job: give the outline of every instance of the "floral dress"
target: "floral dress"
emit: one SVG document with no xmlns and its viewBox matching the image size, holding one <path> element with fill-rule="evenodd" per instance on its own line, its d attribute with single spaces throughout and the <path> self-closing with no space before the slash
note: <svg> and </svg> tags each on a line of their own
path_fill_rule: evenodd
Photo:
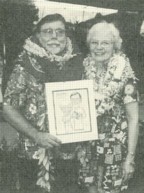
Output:
<svg viewBox="0 0 144 193">
<path fill-rule="evenodd" d="M 81 168 L 79 172 L 79 183 L 83 183 L 90 187 L 91 184 L 95 185 L 101 189 L 106 193 L 114 193 L 122 191 L 127 188 L 127 183 L 122 181 L 122 164 L 126 158 L 127 152 L 127 145 L 128 129 L 126 115 L 124 105 L 138 100 L 138 96 L 136 88 L 136 79 L 129 62 L 128 58 L 122 53 L 118 54 L 115 54 L 110 60 L 105 71 L 100 75 L 102 76 L 97 76 L 97 70 L 95 66 L 94 67 L 95 63 L 89 55 L 84 61 L 84 69 L 85 67 L 84 79 L 91 79 L 94 81 L 95 103 L 97 114 L 97 121 L 99 136 L 99 140 L 90 142 L 83 145 L 78 153 L 78 158 L 81 164 Z"/>
</svg>

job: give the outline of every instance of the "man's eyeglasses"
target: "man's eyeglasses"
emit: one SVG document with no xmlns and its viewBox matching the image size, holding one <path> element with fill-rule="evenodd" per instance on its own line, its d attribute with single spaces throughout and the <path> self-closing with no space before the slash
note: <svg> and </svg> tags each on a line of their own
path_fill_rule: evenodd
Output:
<svg viewBox="0 0 144 193">
<path fill-rule="evenodd" d="M 43 33 L 43 35 L 48 37 L 52 37 L 54 33 L 55 33 L 57 37 L 61 37 L 65 36 L 65 30 L 63 29 L 54 29 L 56 30 L 52 29 L 45 29 L 40 32 Z"/>
</svg>

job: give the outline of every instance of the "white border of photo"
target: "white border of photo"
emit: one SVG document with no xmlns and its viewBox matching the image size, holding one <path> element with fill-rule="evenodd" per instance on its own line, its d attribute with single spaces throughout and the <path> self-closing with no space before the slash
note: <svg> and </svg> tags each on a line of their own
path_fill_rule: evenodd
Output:
<svg viewBox="0 0 144 193">
<path fill-rule="evenodd" d="M 49 130 L 51 134 L 59 138 L 62 142 L 63 143 L 70 143 L 84 141 L 94 140 L 98 139 L 97 121 L 96 118 L 95 104 L 93 88 L 93 81 L 91 80 L 82 80 L 78 81 L 59 82 L 53 83 L 45 83 L 46 100 L 48 111 Z M 58 112 L 58 107 L 57 103 L 61 103 L 59 102 L 58 101 L 58 95 L 55 95 L 56 92 L 60 94 L 62 94 L 69 93 L 69 97 L 72 92 L 76 92 L 74 91 L 81 93 L 83 99 L 84 99 L 85 103 L 83 103 L 83 107 L 86 111 L 87 116 L 84 121 L 85 129 L 81 130 L 83 131 L 74 130 L 74 132 L 72 132 L 68 133 L 64 131 L 65 127 L 61 120 L 60 119 L 63 115 L 62 116 L 63 113 L 59 110 Z M 63 102 L 62 102 L 65 106 L 68 104 L 68 100 L 64 98 L 62 98 Z M 62 133 L 58 133 L 58 129 L 60 131 L 61 129 Z M 86 92 L 83 91 L 86 90 Z M 86 93 L 88 94 L 83 94 Z"/>
</svg>

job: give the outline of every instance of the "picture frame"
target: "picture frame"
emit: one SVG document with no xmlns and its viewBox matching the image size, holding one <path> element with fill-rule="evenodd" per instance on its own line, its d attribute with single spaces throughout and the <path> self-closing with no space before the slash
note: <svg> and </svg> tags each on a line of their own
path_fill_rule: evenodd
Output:
<svg viewBox="0 0 144 193">
<path fill-rule="evenodd" d="M 85 141 L 94 140 L 98 139 L 97 122 L 96 116 L 94 96 L 93 89 L 93 81 L 91 80 L 81 80 L 77 81 L 60 82 L 52 83 L 45 83 L 46 104 L 47 104 L 48 113 L 49 129 L 50 133 L 58 138 L 63 142 L 61 143 L 71 143 Z"/>
</svg>

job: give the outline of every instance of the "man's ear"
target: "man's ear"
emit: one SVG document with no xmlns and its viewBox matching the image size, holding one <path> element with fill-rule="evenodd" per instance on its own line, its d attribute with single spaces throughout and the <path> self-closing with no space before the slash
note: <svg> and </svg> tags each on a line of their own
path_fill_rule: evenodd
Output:
<svg viewBox="0 0 144 193">
<path fill-rule="evenodd" d="M 39 39 L 40 37 L 40 35 L 37 31 L 35 34 L 35 37 Z"/>
<path fill-rule="evenodd" d="M 36 32 L 38 33 L 35 33 L 35 37 L 38 44 L 42 44 L 39 42 L 41 42 L 41 38 L 40 33 Z"/>
<path fill-rule="evenodd" d="M 40 41 L 41 37 L 40 39 L 40 34 L 39 33 L 35 33 L 32 37 L 32 42 L 33 40 L 36 44 L 41 45 Z"/>
</svg>

